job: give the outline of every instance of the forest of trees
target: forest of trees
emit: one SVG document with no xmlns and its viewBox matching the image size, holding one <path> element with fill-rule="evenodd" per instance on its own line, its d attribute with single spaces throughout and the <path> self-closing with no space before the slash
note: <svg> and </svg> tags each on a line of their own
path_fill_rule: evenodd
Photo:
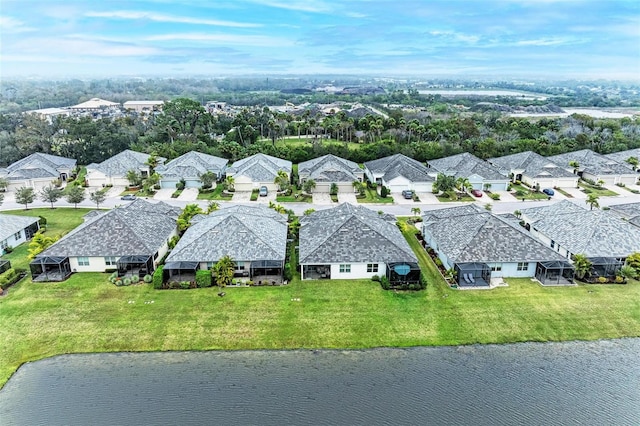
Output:
<svg viewBox="0 0 640 426">
<path fill-rule="evenodd" d="M 246 107 L 234 117 L 209 115 L 199 102 L 184 97 L 166 103 L 162 113 L 154 117 L 144 119 L 135 117 L 104 119 L 64 117 L 56 119 L 51 124 L 31 114 L 0 114 L 0 166 L 5 166 L 34 152 L 52 153 L 76 159 L 80 165 L 100 162 L 127 148 L 155 154 L 170 159 L 194 150 L 235 160 L 260 152 L 291 160 L 296 163 L 330 153 L 358 162 L 363 162 L 400 152 L 421 161 L 443 157 L 466 151 L 484 158 L 531 150 L 546 156 L 586 148 L 605 153 L 640 147 L 640 121 L 636 119 L 599 119 L 577 114 L 564 118 L 545 118 L 533 119 L 504 116 L 498 113 L 406 114 L 399 110 L 388 110 L 388 118 L 372 114 L 352 118 L 343 110 L 327 116 L 311 109 L 297 115 L 272 111 L 265 107 Z M 303 139 L 304 143 L 284 143 L 285 139 L 291 142 Z"/>
</svg>

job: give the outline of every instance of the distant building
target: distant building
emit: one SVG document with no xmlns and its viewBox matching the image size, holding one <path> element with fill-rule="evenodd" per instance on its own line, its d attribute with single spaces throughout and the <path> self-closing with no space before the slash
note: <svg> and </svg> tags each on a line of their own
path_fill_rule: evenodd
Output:
<svg viewBox="0 0 640 426">
<path fill-rule="evenodd" d="M 98 98 L 93 98 L 85 102 L 69 107 L 70 110 L 86 111 L 106 109 L 113 108 L 117 108 L 121 105 L 118 103 L 105 100 Z"/>
<path fill-rule="evenodd" d="M 142 100 L 138 101 L 128 101 L 123 104 L 123 107 L 125 110 L 134 111 L 140 114 L 144 113 L 148 114 L 153 112 L 162 110 L 163 104 L 164 106 L 164 101 L 154 100 L 149 101 Z"/>
</svg>

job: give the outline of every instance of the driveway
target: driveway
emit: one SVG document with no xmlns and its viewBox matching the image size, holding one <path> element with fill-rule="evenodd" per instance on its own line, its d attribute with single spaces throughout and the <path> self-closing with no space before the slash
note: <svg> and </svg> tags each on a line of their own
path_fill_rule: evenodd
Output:
<svg viewBox="0 0 640 426">
<path fill-rule="evenodd" d="M 563 187 L 561 189 L 572 196 L 576 199 L 586 199 L 587 195 L 578 188 L 573 188 Z"/>
<path fill-rule="evenodd" d="M 345 202 L 353 204 L 357 204 L 356 194 L 351 192 L 347 192 L 343 193 L 344 192 L 339 192 L 338 195 L 338 199 L 339 203 L 345 203 Z"/>
<path fill-rule="evenodd" d="M 251 192 L 249 191 L 237 191 L 233 193 L 232 202 L 238 202 L 242 203 L 249 202 L 251 197 Z"/>
<path fill-rule="evenodd" d="M 416 194 L 420 200 L 419 204 L 440 204 L 440 203 L 437 198 L 436 195 L 431 192 L 418 192 L 420 193 L 416 193 Z"/>
<path fill-rule="evenodd" d="M 179 195 L 177 199 L 181 201 L 196 201 L 198 196 L 199 192 L 197 188 L 185 188 L 181 194 Z"/>
<path fill-rule="evenodd" d="M 175 192 L 175 189 L 168 188 L 164 188 L 157 191 L 153 198 L 156 200 L 167 200 L 171 199 L 171 195 Z"/>
<path fill-rule="evenodd" d="M 330 194 L 325 192 L 321 193 L 317 192 L 319 193 L 313 193 L 313 204 L 324 205 L 333 204 Z"/>
<path fill-rule="evenodd" d="M 274 202 L 275 204 L 277 195 L 276 191 L 268 191 L 267 195 L 265 196 L 258 196 L 257 202 L 261 203 L 265 203 Z"/>
<path fill-rule="evenodd" d="M 121 193 L 125 191 L 126 188 L 123 186 L 114 186 L 109 188 L 106 194 L 107 199 L 108 198 L 115 197 L 119 197 Z M 96 190 L 103 189 L 101 188 L 89 187 L 87 193 L 95 192 Z"/>
<path fill-rule="evenodd" d="M 394 203 L 399 204 L 413 204 L 414 202 L 412 198 L 407 199 L 400 193 L 394 193 L 390 194 L 394 200 Z"/>
</svg>

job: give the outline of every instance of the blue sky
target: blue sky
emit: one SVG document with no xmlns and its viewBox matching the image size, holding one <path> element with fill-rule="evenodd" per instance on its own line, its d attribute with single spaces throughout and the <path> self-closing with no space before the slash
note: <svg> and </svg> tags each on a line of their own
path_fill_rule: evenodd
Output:
<svg viewBox="0 0 640 426">
<path fill-rule="evenodd" d="M 640 1 L 604 0 L 466 0 L 200 0 L 196 1 L 142 0 L 135 1 L 25 0 L 0 0 L 0 75 L 83 76 L 153 75 L 338 74 L 389 76 L 514 77 L 593 78 L 640 80 Z"/>
</svg>

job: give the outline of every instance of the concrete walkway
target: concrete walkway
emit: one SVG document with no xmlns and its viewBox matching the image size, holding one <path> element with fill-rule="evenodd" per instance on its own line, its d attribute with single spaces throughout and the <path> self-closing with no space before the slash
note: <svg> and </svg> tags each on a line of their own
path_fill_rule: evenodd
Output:
<svg viewBox="0 0 640 426">
<path fill-rule="evenodd" d="M 185 188 L 181 194 L 179 195 L 177 199 L 181 201 L 196 201 L 198 196 L 199 192 L 197 188 Z"/>
<path fill-rule="evenodd" d="M 157 191 L 153 198 L 156 200 L 170 200 L 172 195 L 175 190 L 170 188 L 165 188 Z"/>
</svg>

